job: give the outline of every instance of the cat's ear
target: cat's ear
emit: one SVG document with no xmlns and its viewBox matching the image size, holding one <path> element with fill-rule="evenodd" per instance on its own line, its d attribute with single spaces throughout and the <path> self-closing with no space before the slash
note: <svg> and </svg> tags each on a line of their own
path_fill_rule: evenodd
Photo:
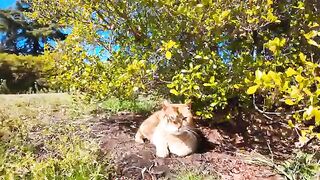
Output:
<svg viewBox="0 0 320 180">
<path fill-rule="evenodd" d="M 192 105 L 192 103 L 193 102 L 189 101 L 185 104 L 191 109 Z"/>
<path fill-rule="evenodd" d="M 165 100 L 161 103 L 163 104 L 161 105 L 163 110 L 167 109 L 167 106 L 168 108 L 170 104 L 169 101 Z"/>
</svg>

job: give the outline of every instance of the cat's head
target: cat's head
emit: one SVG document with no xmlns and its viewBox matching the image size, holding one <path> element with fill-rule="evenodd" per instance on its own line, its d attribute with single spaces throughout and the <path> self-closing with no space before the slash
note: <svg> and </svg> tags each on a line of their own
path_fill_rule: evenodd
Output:
<svg viewBox="0 0 320 180">
<path fill-rule="evenodd" d="M 188 118 L 192 118 L 191 107 L 191 102 L 184 104 L 170 104 L 178 108 L 178 111 L 184 116 Z"/>
<path fill-rule="evenodd" d="M 184 104 L 173 104 L 169 103 L 167 100 L 163 101 L 162 106 L 163 107 L 165 106 L 166 107 L 170 106 L 175 107 L 176 107 L 178 111 L 183 117 L 184 121 L 183 120 L 183 125 L 191 125 L 190 122 L 192 122 L 193 116 L 191 110 L 191 102 Z"/>
<path fill-rule="evenodd" d="M 179 107 L 174 106 L 169 103 L 170 102 L 165 101 L 162 105 L 162 110 L 164 113 L 163 119 L 162 120 L 162 124 L 166 131 L 170 132 L 169 133 L 178 135 L 182 133 L 183 132 L 182 130 L 186 120 L 187 120 L 188 117 L 186 117 L 179 111 Z"/>
</svg>

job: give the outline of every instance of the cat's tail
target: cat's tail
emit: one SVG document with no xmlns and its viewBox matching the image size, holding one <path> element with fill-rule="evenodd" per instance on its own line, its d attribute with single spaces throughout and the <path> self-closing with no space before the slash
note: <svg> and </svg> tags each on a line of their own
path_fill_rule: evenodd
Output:
<svg viewBox="0 0 320 180">
<path fill-rule="evenodd" d="M 196 135 L 198 143 L 197 150 L 196 152 L 198 153 L 202 153 L 212 150 L 214 148 L 215 144 L 214 144 L 208 140 L 208 139 L 200 129 L 188 127 L 189 128 L 187 128 L 189 132 L 191 132 L 195 135 Z"/>
</svg>

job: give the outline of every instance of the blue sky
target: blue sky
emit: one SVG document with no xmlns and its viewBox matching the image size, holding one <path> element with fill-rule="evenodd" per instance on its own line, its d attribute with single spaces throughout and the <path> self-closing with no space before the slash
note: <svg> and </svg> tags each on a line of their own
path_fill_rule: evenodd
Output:
<svg viewBox="0 0 320 180">
<path fill-rule="evenodd" d="M 0 0 L 0 9 L 8 9 L 6 8 L 14 7 L 16 0 Z"/>
<path fill-rule="evenodd" d="M 89 45 L 90 46 L 86 46 L 86 48 L 88 52 L 88 54 L 93 55 L 97 55 L 99 56 L 101 60 L 107 60 L 110 56 L 111 55 L 110 52 L 102 51 L 103 48 L 99 46 L 95 46 Z M 0 9 L 5 9 L 14 8 L 16 0 L 0 0 Z M 108 41 L 109 32 L 105 31 L 100 31 L 99 34 L 104 41 Z M 66 28 L 61 30 L 66 34 L 70 34 L 72 30 L 72 28 Z M 26 39 L 21 39 L 18 44 L 18 46 L 24 47 L 23 46 L 26 41 Z M 55 46 L 56 44 L 57 43 L 52 40 L 50 40 L 47 42 L 51 45 Z M 2 40 L 4 38 L 5 34 L 1 32 L 0 33 L 0 40 Z M 114 50 L 118 50 L 119 48 L 118 46 L 114 46 L 113 48 Z M 41 46 L 42 45 L 44 44 L 40 42 Z"/>
</svg>

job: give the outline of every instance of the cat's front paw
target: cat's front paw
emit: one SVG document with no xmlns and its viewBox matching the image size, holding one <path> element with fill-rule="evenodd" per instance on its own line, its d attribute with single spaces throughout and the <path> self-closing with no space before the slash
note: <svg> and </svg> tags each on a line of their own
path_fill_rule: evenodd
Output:
<svg viewBox="0 0 320 180">
<path fill-rule="evenodd" d="M 157 150 L 156 152 L 156 156 L 159 157 L 164 158 L 169 156 L 169 151 L 167 150 Z"/>
<path fill-rule="evenodd" d="M 135 142 L 140 143 L 144 143 L 144 140 L 141 138 L 137 138 L 136 136 L 135 141 Z"/>
<path fill-rule="evenodd" d="M 135 142 L 140 143 L 144 143 L 143 137 L 140 132 L 137 132 L 135 136 Z"/>
</svg>

